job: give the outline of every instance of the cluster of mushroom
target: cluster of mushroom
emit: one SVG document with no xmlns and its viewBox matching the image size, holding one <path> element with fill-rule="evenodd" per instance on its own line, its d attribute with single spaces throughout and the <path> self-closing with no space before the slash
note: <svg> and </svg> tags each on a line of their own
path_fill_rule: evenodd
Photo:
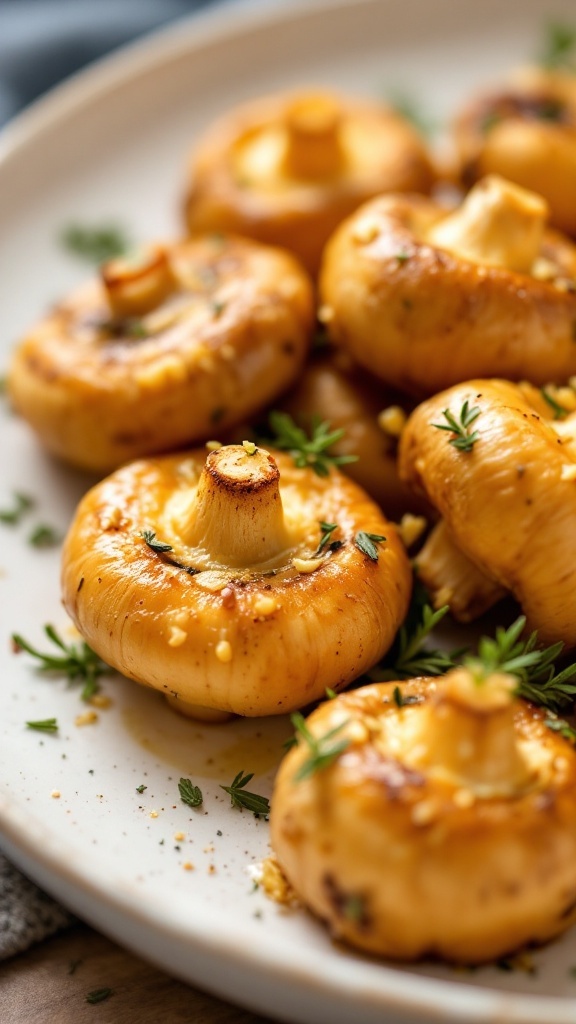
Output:
<svg viewBox="0 0 576 1024">
<path fill-rule="evenodd" d="M 576 647 L 576 389 L 576 244 L 547 224 L 576 232 L 576 205 L 558 182 L 572 173 L 567 136 L 546 147 L 551 195 L 536 172 L 524 175 L 493 154 L 522 158 L 521 131 L 571 130 L 573 80 L 553 77 L 546 86 L 563 113 L 544 126 L 534 110 L 551 101 L 542 79 L 532 79 L 530 99 L 512 93 L 481 102 L 457 121 L 461 184 L 476 183 L 453 209 L 429 195 L 439 175 L 421 137 L 390 108 L 322 92 L 266 98 L 229 113 L 195 147 L 186 194 L 186 241 L 148 247 L 103 265 L 99 278 L 68 298 L 25 337 L 14 355 L 9 384 L 13 402 L 51 452 L 86 470 L 111 473 L 82 500 L 65 542 L 62 575 L 65 607 L 90 647 L 121 673 L 160 692 L 185 715 L 208 720 L 289 713 L 345 688 L 386 655 L 408 611 L 413 576 L 405 547 L 433 522 L 415 563 L 436 607 L 448 605 L 457 621 L 471 621 L 508 593 L 517 600 L 542 641 Z M 575 752 L 567 736 L 551 731 L 542 712 L 518 699 L 514 677 L 468 665 L 443 677 L 374 685 L 328 701 L 301 723 L 301 739 L 281 765 L 272 805 L 272 841 L 282 867 L 301 900 L 340 937 L 363 949 L 404 960 L 433 955 L 464 962 L 482 961 L 551 937 L 572 923 L 576 895 Z M 291 417 L 291 437 L 329 422 L 335 465 L 314 466 L 313 445 L 300 452 L 285 438 L 268 445 L 249 432 L 273 405 Z M 338 739 L 321 772 L 308 772 L 307 755 L 329 736 Z M 490 112 L 498 116 L 480 148 L 477 126 Z M 325 343 L 311 353 L 316 311 Z"/>
</svg>

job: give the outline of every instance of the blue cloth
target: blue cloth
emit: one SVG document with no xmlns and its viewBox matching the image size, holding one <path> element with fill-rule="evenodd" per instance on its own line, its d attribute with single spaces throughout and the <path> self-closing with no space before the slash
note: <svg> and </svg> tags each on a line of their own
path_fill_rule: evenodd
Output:
<svg viewBox="0 0 576 1024">
<path fill-rule="evenodd" d="M 0 0 L 0 125 L 11 118 L 23 107 L 64 78 L 111 50 L 179 17 L 209 5 L 212 0 Z"/>
</svg>

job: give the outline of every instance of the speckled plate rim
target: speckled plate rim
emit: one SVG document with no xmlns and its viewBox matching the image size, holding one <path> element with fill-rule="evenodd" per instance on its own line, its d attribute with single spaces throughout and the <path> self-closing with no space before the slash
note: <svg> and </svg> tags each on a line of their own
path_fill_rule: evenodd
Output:
<svg viewBox="0 0 576 1024">
<path fill-rule="evenodd" d="M 242 928 L 230 923 L 224 931 L 213 931 L 213 917 L 200 907 L 194 921 L 184 917 L 176 904 L 168 915 L 148 893 L 106 891 L 83 870 L 81 858 L 74 864 L 68 843 L 64 859 L 62 842 L 42 822 L 0 794 L 0 837 L 9 857 L 49 892 L 104 931 L 174 974 L 258 1011 L 283 1018 L 314 1022 L 349 1019 L 348 1014 L 375 1024 L 386 1010 L 423 1021 L 466 1021 L 472 1024 L 575 1024 L 576 1002 L 571 999 L 502 992 L 409 974 L 384 964 L 378 967 L 382 984 L 373 985 L 372 962 L 354 961 L 354 972 L 343 979 L 337 974 L 321 974 L 314 963 L 289 965 L 267 946 L 265 935 L 247 949 L 242 942 Z M 49 138 L 50 132 L 92 99 L 141 74 L 151 75 L 172 59 L 185 53 L 192 54 L 218 38 L 237 36 L 239 45 L 252 28 L 277 28 L 286 22 L 302 22 L 321 11 L 334 13 L 354 6 L 360 19 L 363 10 L 398 0 L 275 0 L 275 5 L 259 2 L 224 3 L 150 35 L 78 73 L 31 106 L 0 133 L 0 174 L 13 157 Z M 267 994 L 260 995 L 250 978 L 252 972 L 266 972 Z M 217 986 L 209 975 L 214 964 L 220 968 Z M 285 998 L 291 1005 L 289 1014 L 282 1006 Z"/>
</svg>

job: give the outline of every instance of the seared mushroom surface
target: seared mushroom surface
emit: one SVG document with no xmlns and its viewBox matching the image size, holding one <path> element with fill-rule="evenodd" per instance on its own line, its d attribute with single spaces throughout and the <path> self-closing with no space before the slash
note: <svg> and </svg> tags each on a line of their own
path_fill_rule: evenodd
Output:
<svg viewBox="0 0 576 1024">
<path fill-rule="evenodd" d="M 547 206 L 541 198 L 494 176 L 479 183 L 458 208 L 450 213 L 423 197 L 383 196 L 363 206 L 338 229 L 326 248 L 320 282 L 321 299 L 328 316 L 327 325 L 331 340 L 347 349 L 358 362 L 387 383 L 413 395 L 426 396 L 452 384 L 478 376 L 500 376 L 515 380 L 526 379 L 538 384 L 565 380 L 576 372 L 574 329 L 576 318 L 576 247 L 563 237 L 545 229 Z"/>
<path fill-rule="evenodd" d="M 405 961 L 434 957 L 468 965 L 502 957 L 529 943 L 541 943 L 564 931 L 576 919 L 576 753 L 573 746 L 546 725 L 544 713 L 514 696 L 517 679 L 497 672 L 485 678 L 462 666 L 441 678 L 372 685 L 343 695 L 319 707 L 301 728 L 297 746 L 286 755 L 278 774 L 271 804 L 272 845 L 288 880 L 305 905 L 327 924 L 334 936 L 368 952 Z"/>
<path fill-rule="evenodd" d="M 402 544 L 375 504 L 354 483 L 333 469 L 322 479 L 308 469 L 297 468 L 287 453 L 270 453 L 247 442 L 241 446 L 225 446 L 209 454 L 198 451 L 129 464 L 95 487 L 81 502 L 62 554 L 64 604 L 84 638 L 113 668 L 171 697 L 182 712 L 205 717 L 207 709 L 250 716 L 285 713 L 323 696 L 327 687 L 339 690 L 376 662 L 391 644 L 408 606 L 412 575 Z"/>
<path fill-rule="evenodd" d="M 217 432 L 257 412 L 295 380 L 304 362 L 313 321 L 313 303 L 310 281 L 290 254 L 246 240 L 209 237 L 166 247 L 155 246 L 130 258 L 116 259 L 102 266 L 101 280 L 91 282 L 59 305 L 27 335 L 15 352 L 9 375 L 9 390 L 15 406 L 30 423 L 43 444 L 55 454 L 82 468 L 104 472 L 131 458 L 209 439 Z"/>
<path fill-rule="evenodd" d="M 574 183 L 576 179 L 576 75 L 559 70 L 553 71 L 533 67 L 518 70 L 501 88 L 488 91 L 473 99 L 462 111 L 455 122 L 454 135 L 462 179 L 467 186 L 487 174 L 497 173 L 542 195 L 550 206 L 552 224 L 571 235 L 576 234 L 576 207 L 574 201 Z"/>
<path fill-rule="evenodd" d="M 388 107 L 324 92 L 306 92 L 280 95 L 254 101 L 232 111 L 214 125 L 196 147 L 190 168 L 191 182 L 186 201 L 186 221 L 191 233 L 213 230 L 231 231 L 284 247 L 295 253 L 313 275 L 317 272 L 324 244 L 339 222 L 369 197 L 388 191 L 429 191 L 434 176 L 423 142 L 411 125 Z"/>
<path fill-rule="evenodd" d="M 443 392 L 421 404 L 410 416 L 400 444 L 400 474 L 404 480 L 428 498 L 446 522 L 452 541 L 491 581 L 512 593 L 545 643 L 561 641 L 570 649 L 576 644 L 576 414 L 554 420 L 552 409 L 537 392 L 539 404 L 529 400 L 527 387 L 499 380 L 474 380 Z"/>
</svg>

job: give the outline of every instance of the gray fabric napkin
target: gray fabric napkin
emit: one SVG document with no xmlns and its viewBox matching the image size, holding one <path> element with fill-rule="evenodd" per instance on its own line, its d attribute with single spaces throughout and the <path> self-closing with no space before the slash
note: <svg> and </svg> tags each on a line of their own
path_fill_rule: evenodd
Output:
<svg viewBox="0 0 576 1024">
<path fill-rule="evenodd" d="M 26 949 L 33 944 L 51 935 L 74 922 L 75 918 L 55 902 L 13 867 L 0 852 L 0 960 L 6 959 Z"/>
</svg>

